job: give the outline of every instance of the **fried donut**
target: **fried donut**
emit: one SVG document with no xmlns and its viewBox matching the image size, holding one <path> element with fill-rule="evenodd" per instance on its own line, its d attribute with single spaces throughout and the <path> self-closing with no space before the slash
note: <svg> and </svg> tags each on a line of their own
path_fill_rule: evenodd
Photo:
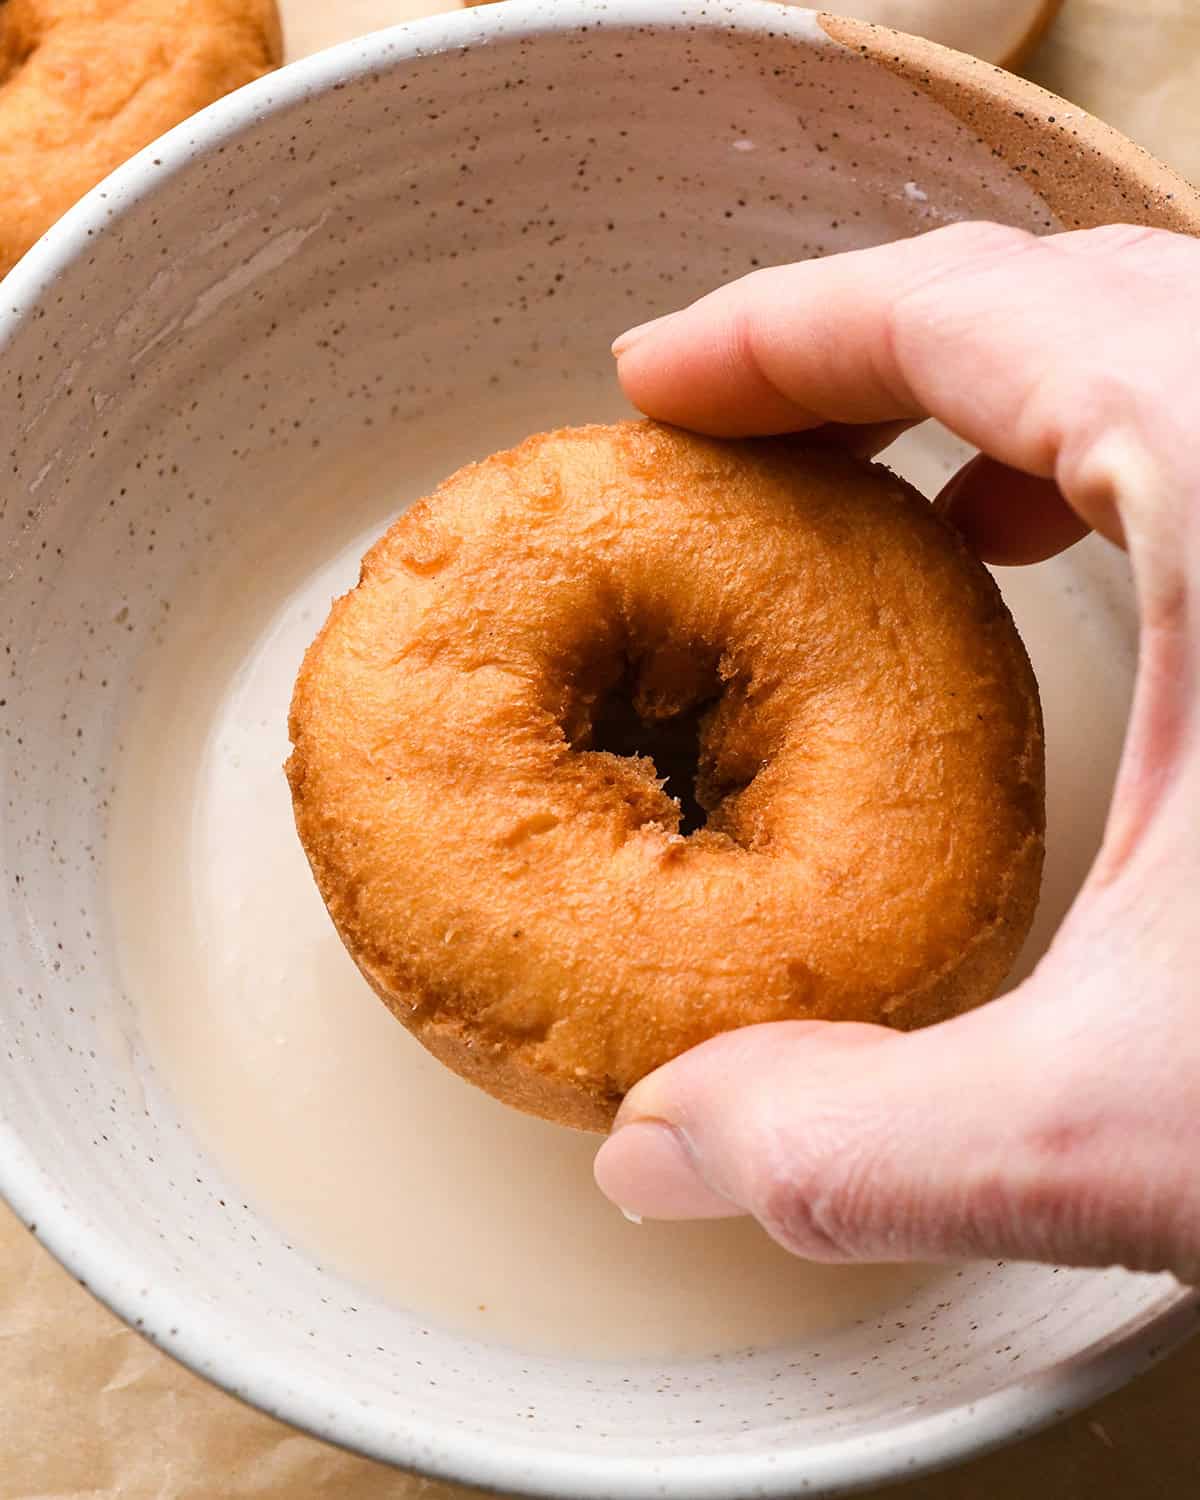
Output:
<svg viewBox="0 0 1200 1500">
<path fill-rule="evenodd" d="M 0 272 L 2 276 L 63 213 L 106 175 L 169 128 L 229 92 L 280 65 L 283 43 L 275 0 L 0 0 Z"/>
<path fill-rule="evenodd" d="M 550 432 L 460 471 L 402 516 L 365 557 L 359 586 L 338 601 L 301 667 L 291 708 L 289 777 L 299 835 L 339 935 L 376 992 L 436 1057 L 501 1100 L 570 1126 L 603 1130 L 634 1082 L 685 1049 L 730 1028 L 793 1018 L 870 1021 L 906 1029 L 948 1017 L 993 995 L 1023 941 L 1037 901 L 1043 850 L 1043 741 L 1036 679 L 991 576 L 919 495 L 885 469 L 792 440 L 716 442 L 645 421 Z"/>
</svg>

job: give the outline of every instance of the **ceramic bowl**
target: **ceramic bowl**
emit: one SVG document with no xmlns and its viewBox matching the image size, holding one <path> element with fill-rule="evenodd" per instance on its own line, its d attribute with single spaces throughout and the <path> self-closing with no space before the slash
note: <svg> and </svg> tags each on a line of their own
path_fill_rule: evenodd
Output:
<svg viewBox="0 0 1200 1500">
<path fill-rule="evenodd" d="M 461 412 L 466 458 L 475 416 L 532 382 L 606 381 L 613 333 L 754 266 L 876 242 L 963 217 L 995 217 L 1039 231 L 1119 219 L 1195 230 L 1200 210 L 1187 187 L 1115 134 L 1032 86 L 924 42 L 770 3 L 661 5 L 654 0 L 515 0 L 388 30 L 310 58 L 219 103 L 131 161 L 54 229 L 0 287 L 0 412 L 5 471 L 0 528 L 0 770 L 3 782 L 3 914 L 0 932 L 0 1185 L 22 1218 L 83 1283 L 148 1337 L 229 1390 L 324 1437 L 398 1464 L 488 1487 L 555 1496 L 746 1496 L 844 1489 L 950 1461 L 1038 1426 L 1127 1379 L 1196 1326 L 1200 1302 L 1168 1278 L 975 1265 L 888 1315 L 806 1347 L 654 1367 L 530 1356 L 453 1334 L 344 1282 L 244 1203 L 156 1079 L 119 979 L 106 879 L 106 823 L 121 733 L 145 654 L 169 626 L 178 581 L 237 545 L 248 517 L 304 479 L 315 449 L 362 448 L 387 423 L 419 438 L 430 412 Z"/>
</svg>

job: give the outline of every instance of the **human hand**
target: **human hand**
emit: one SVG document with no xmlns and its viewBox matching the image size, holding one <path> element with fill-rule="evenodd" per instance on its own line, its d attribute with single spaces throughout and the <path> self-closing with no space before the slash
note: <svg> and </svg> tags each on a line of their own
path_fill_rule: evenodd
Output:
<svg viewBox="0 0 1200 1500">
<path fill-rule="evenodd" d="M 629 1211 L 663 1219 L 752 1214 L 776 1240 L 799 1255 L 825 1261 L 999 1257 L 1170 1271 L 1200 1281 L 1200 415 L 1200 242 L 1121 225 L 1039 239 L 994 225 L 972 224 L 821 261 L 760 271 L 616 340 L 620 379 L 631 400 L 655 418 L 718 435 L 764 434 L 827 427 L 830 439 L 873 451 L 901 424 L 933 416 L 983 451 L 936 501 L 986 561 L 1030 562 L 1055 554 L 1093 528 L 1129 550 L 1140 612 L 1139 670 L 1131 720 L 1102 848 L 1080 895 L 1035 974 L 1007 996 L 970 1014 L 910 1035 L 866 1025 L 796 1022 L 753 1027 L 714 1038 L 641 1081 L 628 1095 L 595 1164 L 601 1190 Z"/>
</svg>

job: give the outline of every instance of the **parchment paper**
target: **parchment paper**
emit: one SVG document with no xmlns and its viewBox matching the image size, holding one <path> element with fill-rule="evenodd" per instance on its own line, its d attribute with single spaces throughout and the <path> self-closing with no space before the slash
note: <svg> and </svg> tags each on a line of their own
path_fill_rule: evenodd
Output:
<svg viewBox="0 0 1200 1500">
<path fill-rule="evenodd" d="M 420 1480 L 339 1452 L 252 1411 L 201 1381 L 143 1342 L 76 1285 L 0 1205 L 0 1500 L 336 1500 L 454 1500 L 468 1492 Z M 1035 1439 L 957 1470 L 887 1491 L 892 1500 L 1011 1500 L 1021 1493 L 1064 1500 L 1184 1500 L 1200 1491 L 1200 1425 L 1195 1416 L 1200 1383 L 1200 1339 L 1123 1392 Z M 1060 21 L 1027 70 L 1037 80 L 1108 120 L 1191 177 L 1200 180 L 1200 0 L 1069 0 Z M 282 0 L 294 52 L 430 9 L 451 9 L 453 0 Z"/>
</svg>

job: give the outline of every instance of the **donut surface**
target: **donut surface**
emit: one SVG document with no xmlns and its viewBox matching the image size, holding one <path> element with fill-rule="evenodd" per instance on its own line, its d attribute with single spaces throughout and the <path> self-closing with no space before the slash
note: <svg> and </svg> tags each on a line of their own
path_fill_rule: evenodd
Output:
<svg viewBox="0 0 1200 1500">
<path fill-rule="evenodd" d="M 364 559 L 360 584 L 337 602 L 300 670 L 291 709 L 289 774 L 299 835 L 339 934 L 374 990 L 435 1055 L 472 1082 L 520 1108 L 579 1128 L 606 1129 L 624 1093 L 647 1072 L 718 1031 L 789 1018 L 854 1019 L 910 1028 L 947 1017 L 992 996 L 1021 945 L 1037 902 L 1043 847 L 1043 747 L 1037 686 L 1018 634 L 989 574 L 917 493 L 880 467 L 787 440 L 719 443 L 643 421 L 547 433 L 463 470 L 401 517 Z M 696 786 L 679 770 L 692 744 Z"/>
<path fill-rule="evenodd" d="M 196 111 L 280 64 L 283 45 L 275 0 L 0 0 L 0 275 L 4 274 L 68 208 L 126 159 Z"/>
</svg>

